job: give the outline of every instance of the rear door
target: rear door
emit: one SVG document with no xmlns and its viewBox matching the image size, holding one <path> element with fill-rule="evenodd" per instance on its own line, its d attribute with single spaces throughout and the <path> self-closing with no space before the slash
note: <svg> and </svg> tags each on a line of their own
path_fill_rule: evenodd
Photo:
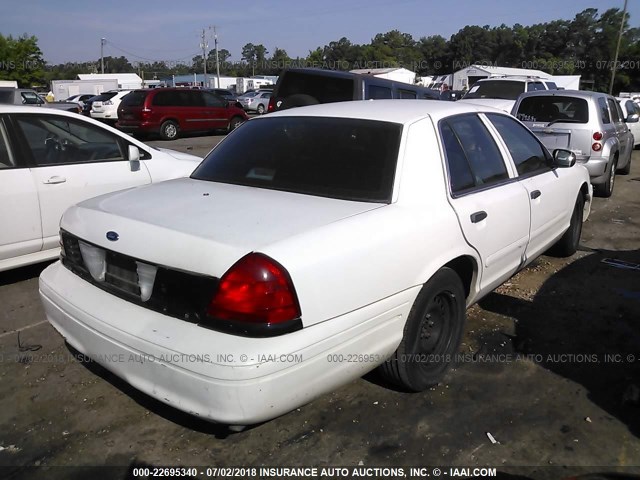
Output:
<svg viewBox="0 0 640 480">
<path fill-rule="evenodd" d="M 465 114 L 446 118 L 439 122 L 446 158 L 450 186 L 451 202 L 467 241 L 480 255 L 483 265 L 480 287 L 483 293 L 490 291 L 518 270 L 522 264 L 529 237 L 530 213 L 528 194 L 525 188 L 514 179 L 515 175 L 508 166 L 492 134 L 477 114 Z"/>
<path fill-rule="evenodd" d="M 118 136 L 100 127 L 78 118 L 71 118 L 66 116 L 45 114 L 20 114 L 13 117 L 13 124 L 22 141 L 24 151 L 30 159 L 32 180 L 37 190 L 42 222 L 43 249 L 55 248 L 58 243 L 59 222 L 64 211 L 70 206 L 86 199 L 117 190 L 150 183 L 151 179 L 144 162 L 140 162 L 137 170 L 125 157 L 126 142 Z"/>
<path fill-rule="evenodd" d="M 5 118 L 0 118 L 0 226 L 0 270 L 2 270 L 3 261 L 13 258 L 37 252 L 42 249 L 42 233 L 37 189 L 30 170 L 21 157 L 18 150 L 12 148 L 8 129 L 9 123 L 5 123 Z"/>
<path fill-rule="evenodd" d="M 521 184 L 526 190 L 529 198 L 531 219 L 530 224 L 530 236 L 526 251 L 526 260 L 533 259 L 547 249 L 568 227 L 572 211 L 571 207 L 576 202 L 576 191 L 571 187 L 574 183 L 569 169 L 551 169 L 550 165 L 551 159 L 550 155 L 532 133 L 510 116 L 496 114 L 485 114 L 501 137 L 517 171 Z"/>
</svg>

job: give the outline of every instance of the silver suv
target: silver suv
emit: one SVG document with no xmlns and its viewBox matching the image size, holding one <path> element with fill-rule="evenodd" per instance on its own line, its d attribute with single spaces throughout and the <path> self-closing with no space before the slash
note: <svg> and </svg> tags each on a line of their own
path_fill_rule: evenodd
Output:
<svg viewBox="0 0 640 480">
<path fill-rule="evenodd" d="M 608 198 L 613 192 L 616 170 L 623 174 L 629 174 L 634 140 L 618 103 L 615 98 L 607 94 L 587 91 L 557 90 L 523 93 L 515 103 L 512 114 L 530 128 L 550 151 L 559 148 L 568 149 L 574 152 L 578 161 L 588 169 L 596 195 Z"/>
</svg>

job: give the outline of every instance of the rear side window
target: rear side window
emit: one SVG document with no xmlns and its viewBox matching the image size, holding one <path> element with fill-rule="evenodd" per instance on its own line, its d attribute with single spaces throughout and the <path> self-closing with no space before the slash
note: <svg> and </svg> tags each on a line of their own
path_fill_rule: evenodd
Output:
<svg viewBox="0 0 640 480">
<path fill-rule="evenodd" d="M 369 202 L 390 203 L 402 129 L 402 125 L 393 123 L 358 119 L 306 117 L 271 117 L 246 123 L 216 147 L 193 173 L 192 178 L 208 181 L 235 184 L 333 198 Z"/>
<path fill-rule="evenodd" d="M 149 92 L 141 91 L 133 91 L 123 97 L 121 103 L 122 106 L 137 107 L 141 107 L 144 103 L 145 99 L 146 99 Z"/>
<path fill-rule="evenodd" d="M 0 169 L 7 168 L 15 166 L 15 162 L 11 151 L 9 145 L 8 136 L 3 123 L 0 120 Z"/>
<path fill-rule="evenodd" d="M 525 175 L 534 172 L 541 172 L 549 170 L 547 156 L 544 149 L 534 137 L 532 133 L 516 121 L 504 115 L 492 114 L 486 114 L 489 119 L 496 128 L 504 141 L 516 166 L 519 175 Z"/>
<path fill-rule="evenodd" d="M 390 88 L 378 86 L 379 85 L 369 85 L 368 90 L 368 99 L 392 99 L 392 92 Z"/>
<path fill-rule="evenodd" d="M 509 178 L 503 158 L 493 138 L 481 120 L 475 115 L 461 115 L 442 120 L 440 126 L 448 164 L 452 193 L 462 193 L 470 188 L 468 175 L 462 161 L 460 150 L 461 149 L 473 178 L 473 187 L 483 187 L 498 183 Z M 451 135 L 455 137 L 458 147 Z"/>
<path fill-rule="evenodd" d="M 174 90 L 170 90 L 166 91 L 161 91 L 157 92 L 153 98 L 153 105 L 158 106 L 174 106 L 179 105 L 178 92 Z"/>
<path fill-rule="evenodd" d="M 523 98 L 519 105 L 515 116 L 520 120 L 526 122 L 540 122 L 549 123 L 553 122 L 566 123 L 587 123 L 589 120 L 589 115 L 588 104 L 586 100 L 581 98 L 565 96 L 550 96 L 534 96 Z"/>
<path fill-rule="evenodd" d="M 327 103 L 354 100 L 354 79 L 340 78 L 292 71 L 288 71 L 284 75 L 281 83 L 279 87 L 278 96 L 285 98 L 292 95 L 301 94 L 308 95 L 316 99 L 321 103 Z"/>
<path fill-rule="evenodd" d="M 556 83 L 555 82 L 551 82 L 547 81 L 546 84 L 548 89 L 551 90 L 556 90 L 558 88 Z"/>
<path fill-rule="evenodd" d="M 607 124 L 611 123 L 610 115 L 608 109 L 606 101 L 604 97 L 599 97 L 598 100 L 598 107 L 600 111 L 601 120 L 603 124 Z"/>
</svg>

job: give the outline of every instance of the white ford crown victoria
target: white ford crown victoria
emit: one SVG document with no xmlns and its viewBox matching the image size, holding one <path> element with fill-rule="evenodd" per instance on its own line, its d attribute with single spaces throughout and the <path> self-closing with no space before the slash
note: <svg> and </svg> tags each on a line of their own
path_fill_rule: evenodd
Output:
<svg viewBox="0 0 640 480">
<path fill-rule="evenodd" d="M 59 225 L 62 214 L 68 207 L 85 199 L 122 189 L 189 175 L 202 160 L 195 156 L 169 150 L 154 149 L 110 127 L 74 113 L 23 106 L 0 106 L 0 226 L 0 271 L 53 259 L 59 256 Z"/>
<path fill-rule="evenodd" d="M 61 222 L 62 259 L 42 272 L 39 288 L 49 322 L 75 347 L 140 390 L 174 407 L 216 422 L 242 426 L 276 417 L 379 366 L 387 379 L 415 392 L 439 382 L 461 340 L 466 308 L 549 248 L 570 256 L 576 250 L 592 196 L 588 173 L 568 150 L 550 154 L 527 128 L 503 112 L 466 103 L 382 100 L 319 105 L 276 113 L 249 121 L 216 147 L 190 177 L 93 198 L 67 210 Z"/>
</svg>

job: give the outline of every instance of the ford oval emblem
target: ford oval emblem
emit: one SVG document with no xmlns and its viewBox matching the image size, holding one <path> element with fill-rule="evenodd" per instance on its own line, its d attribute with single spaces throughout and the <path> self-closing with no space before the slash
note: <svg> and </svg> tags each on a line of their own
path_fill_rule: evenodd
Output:
<svg viewBox="0 0 640 480">
<path fill-rule="evenodd" d="M 106 234 L 106 238 L 110 241 L 116 241 L 119 239 L 119 235 L 117 232 L 113 231 L 108 231 Z"/>
</svg>

